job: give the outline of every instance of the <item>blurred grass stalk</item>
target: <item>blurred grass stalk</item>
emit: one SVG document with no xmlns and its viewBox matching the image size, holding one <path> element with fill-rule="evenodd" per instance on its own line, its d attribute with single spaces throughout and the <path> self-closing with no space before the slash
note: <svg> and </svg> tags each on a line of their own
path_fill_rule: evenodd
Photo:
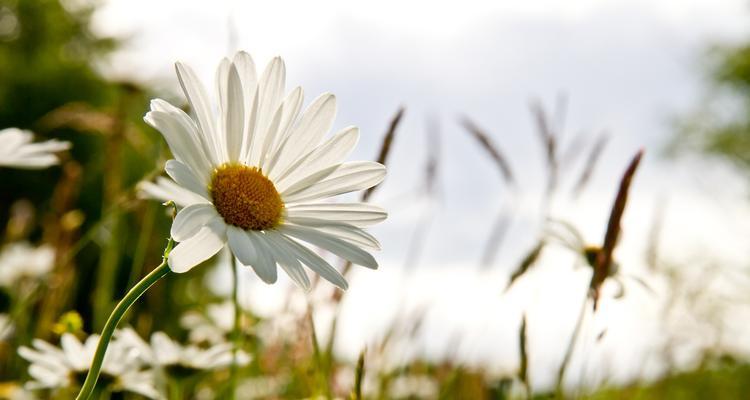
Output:
<svg viewBox="0 0 750 400">
<path fill-rule="evenodd" d="M 355 378 L 353 391 L 351 396 L 352 400 L 363 400 L 362 391 L 362 386 L 365 373 L 365 359 L 366 349 L 363 349 L 359 355 L 355 372 Z"/>
<path fill-rule="evenodd" d="M 532 399 L 533 394 L 528 374 L 529 365 L 528 358 L 528 345 L 527 320 L 525 313 L 522 317 L 522 321 L 519 330 L 519 367 L 518 374 L 519 380 L 523 383 L 527 399 Z"/>
<path fill-rule="evenodd" d="M 110 222 L 108 240 L 103 248 L 97 272 L 97 279 L 93 297 L 93 330 L 100 330 L 106 321 L 112 306 L 118 273 L 119 260 L 124 238 L 121 238 L 122 230 L 122 213 L 115 209 Z M 130 91 L 119 91 L 115 113 L 109 133 L 106 137 L 105 151 L 106 157 L 103 158 L 103 194 L 102 215 L 106 212 L 108 206 L 115 203 L 122 192 L 123 166 L 122 148 L 126 125 L 126 115 L 130 100 Z"/>
<path fill-rule="evenodd" d="M 44 219 L 44 225 L 43 242 L 49 243 L 55 248 L 56 258 L 45 296 L 42 297 L 39 314 L 35 321 L 34 337 L 41 338 L 46 338 L 50 336 L 51 328 L 58 316 L 69 306 L 75 284 L 76 272 L 73 256 L 77 250 L 76 238 L 81 224 L 85 216 L 73 209 L 79 194 L 81 183 L 83 179 L 83 170 L 77 162 L 71 160 L 64 163 L 62 168 L 63 174 L 53 193 L 52 209 Z M 66 216 L 73 216 L 67 225 L 64 221 Z"/>
<path fill-rule="evenodd" d="M 229 264 L 232 270 L 232 293 L 233 315 L 233 323 L 231 335 L 232 349 L 232 363 L 230 369 L 230 399 L 235 399 L 237 390 L 238 370 L 238 365 L 237 360 L 238 354 L 242 341 L 242 337 L 240 329 L 240 320 L 241 316 L 240 312 L 239 295 L 239 283 L 238 268 L 235 256 L 229 251 L 229 256 L 231 260 Z"/>
</svg>

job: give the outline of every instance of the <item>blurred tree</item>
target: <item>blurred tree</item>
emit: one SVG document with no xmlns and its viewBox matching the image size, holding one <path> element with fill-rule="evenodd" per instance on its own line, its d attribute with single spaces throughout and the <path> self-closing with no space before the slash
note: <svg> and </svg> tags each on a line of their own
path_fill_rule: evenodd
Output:
<svg viewBox="0 0 750 400">
<path fill-rule="evenodd" d="M 737 46 L 717 47 L 708 52 L 708 75 L 711 91 L 698 110 L 678 120 L 677 126 L 679 134 L 671 147 L 672 151 L 696 150 L 728 160 L 745 172 L 750 173 L 750 42 Z"/>
<path fill-rule="evenodd" d="M 98 2 L 89 0 L 0 0 L 0 128 L 17 127 L 32 130 L 43 139 L 53 137 L 73 142 L 73 148 L 61 166 L 42 171 L 2 169 L 0 183 L 0 227 L 6 226 L 12 205 L 22 199 L 28 199 L 37 211 L 36 224 L 29 231 L 31 241 L 50 243 L 58 249 L 58 264 L 47 292 L 38 306 L 35 326 L 18 335 L 22 342 L 33 336 L 49 337 L 54 321 L 67 310 L 78 310 L 86 322 L 85 331 L 99 330 L 102 321 L 133 279 L 144 273 L 143 265 L 160 259 L 162 240 L 138 241 L 142 227 L 149 226 L 155 238 L 167 237 L 169 221 L 158 213 L 158 206 L 134 201 L 134 185 L 162 165 L 163 147 L 159 135 L 144 124 L 142 119 L 152 95 L 137 83 L 112 81 L 102 74 L 100 68 L 121 42 L 112 38 L 103 38 L 91 30 L 91 20 Z"/>
<path fill-rule="evenodd" d="M 99 38 L 92 33 L 88 25 L 94 6 L 70 1 L 64 4 L 56 0 L 1 0 L 0 5 L 0 78 L 0 122 L 0 126 L 15 126 L 32 129 L 34 123 L 51 110 L 73 101 L 82 101 L 95 105 L 103 105 L 112 99 L 112 85 L 104 80 L 93 66 L 115 48 L 116 41 L 109 38 Z"/>
</svg>

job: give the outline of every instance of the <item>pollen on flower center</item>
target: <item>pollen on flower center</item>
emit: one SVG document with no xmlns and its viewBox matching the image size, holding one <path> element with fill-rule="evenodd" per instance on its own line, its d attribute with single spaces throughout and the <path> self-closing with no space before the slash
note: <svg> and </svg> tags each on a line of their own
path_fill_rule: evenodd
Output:
<svg viewBox="0 0 750 400">
<path fill-rule="evenodd" d="M 263 230 L 273 228 L 280 222 L 284 205 L 273 183 L 257 168 L 236 164 L 226 164 L 215 170 L 212 179 L 210 190 L 215 208 L 227 223 L 248 230 Z"/>
</svg>

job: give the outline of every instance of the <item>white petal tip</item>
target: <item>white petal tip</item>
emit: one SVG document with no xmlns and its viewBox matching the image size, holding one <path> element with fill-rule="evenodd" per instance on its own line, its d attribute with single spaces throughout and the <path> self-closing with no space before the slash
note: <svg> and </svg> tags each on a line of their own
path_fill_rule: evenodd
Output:
<svg viewBox="0 0 750 400">
<path fill-rule="evenodd" d="M 189 271 L 193 267 L 184 265 L 180 265 L 180 263 L 174 261 L 173 257 L 169 256 L 171 257 L 168 257 L 168 265 L 171 271 L 175 273 L 180 274 Z"/>
<path fill-rule="evenodd" d="M 365 264 L 358 264 L 360 265 L 367 268 L 375 270 L 377 270 L 379 267 L 378 263 L 373 258 L 372 262 Z"/>
<path fill-rule="evenodd" d="M 276 283 L 278 279 L 278 276 L 268 277 L 258 275 L 261 280 L 262 281 L 267 284 L 270 285 L 272 285 Z"/>
</svg>

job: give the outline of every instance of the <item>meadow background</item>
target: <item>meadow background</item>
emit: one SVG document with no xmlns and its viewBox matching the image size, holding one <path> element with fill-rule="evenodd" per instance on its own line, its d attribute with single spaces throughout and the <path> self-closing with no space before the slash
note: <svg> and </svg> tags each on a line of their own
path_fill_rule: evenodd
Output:
<svg viewBox="0 0 750 400">
<path fill-rule="evenodd" d="M 747 43 L 750 11 L 744 1 L 514 1 L 493 5 L 483 3 L 389 2 L 355 5 L 344 2 L 136 1 L 0 0 L 0 128 L 17 127 L 74 144 L 59 166 L 38 172 L 0 168 L 0 252 L 19 241 L 52 246 L 55 252 L 53 271 L 24 286 L 0 287 L 0 312 L 13 316 L 14 333 L 0 340 L 0 398 L 16 396 L 30 375 L 16 348 L 38 337 L 56 344 L 64 331 L 83 337 L 99 331 L 116 301 L 159 261 L 170 224 L 169 212 L 158 202 L 139 197 L 138 183 L 160 175 L 169 152 L 160 135 L 142 121 L 151 98 L 159 97 L 187 107 L 174 74 L 173 61 L 186 61 L 209 83 L 219 59 L 240 49 L 249 51 L 260 66 L 277 54 L 286 59 L 288 85 L 303 85 L 309 98 L 327 90 L 337 95 L 339 107 L 334 130 L 354 123 L 363 133 L 352 159 L 384 159 L 390 173 L 369 200 L 389 210 L 389 220 L 371 230 L 383 244 L 379 270 L 351 269 L 349 290 L 342 294 L 323 281 L 307 294 L 281 275 L 277 285 L 266 286 L 249 271 L 241 271 L 242 346 L 254 359 L 240 370 L 236 398 L 296 398 L 325 397 L 487 399 L 534 396 L 609 398 L 746 398 L 750 392 L 750 355 L 748 247 L 750 236 L 747 177 L 750 160 L 750 54 Z M 202 267 L 157 283 L 133 308 L 125 321 L 144 337 L 160 330 L 185 343 L 190 339 L 183 315 L 208 315 L 230 297 L 231 266 L 219 256 Z M 580 246 L 601 244 L 622 173 L 639 148 L 646 154 L 633 182 L 615 258 L 622 279 L 605 281 L 599 311 L 587 312 L 576 330 L 591 275 Z M 170 398 L 228 398 L 228 370 L 215 370 L 187 383 Z M 576 344 L 566 362 L 574 331 Z M 118 392 L 113 398 L 139 398 Z"/>
</svg>

